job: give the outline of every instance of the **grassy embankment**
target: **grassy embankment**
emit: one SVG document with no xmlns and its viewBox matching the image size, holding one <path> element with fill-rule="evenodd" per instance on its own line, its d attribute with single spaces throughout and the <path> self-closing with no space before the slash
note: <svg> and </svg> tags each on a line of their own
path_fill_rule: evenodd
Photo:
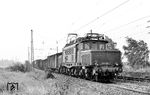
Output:
<svg viewBox="0 0 150 95">
<path fill-rule="evenodd" d="M 24 73 L 22 72 L 14 72 L 13 70 L 13 72 L 6 70 L 4 70 L 0 69 L 0 95 L 12 95 L 9 91 L 7 91 L 6 86 L 7 86 L 7 82 L 18 82 L 19 84 L 19 90 L 13 93 L 14 94 L 13 95 L 44 95 L 45 94 L 52 93 L 52 84 L 56 81 L 52 79 L 46 79 L 46 75 L 44 71 L 36 70 Z"/>
<path fill-rule="evenodd" d="M 144 68 L 136 69 L 129 67 L 131 68 L 122 68 L 124 69 L 122 74 L 124 75 L 136 77 L 146 78 L 150 78 L 150 67 Z"/>
</svg>

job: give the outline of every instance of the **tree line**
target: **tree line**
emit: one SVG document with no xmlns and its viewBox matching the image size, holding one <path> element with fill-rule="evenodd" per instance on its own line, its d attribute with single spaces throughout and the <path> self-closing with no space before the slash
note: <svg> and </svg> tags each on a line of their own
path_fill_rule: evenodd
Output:
<svg viewBox="0 0 150 95">
<path fill-rule="evenodd" d="M 148 60 L 149 60 L 149 52 L 148 48 L 147 43 L 146 43 L 142 40 L 140 40 L 138 41 L 130 37 L 126 37 L 126 39 L 127 45 L 125 45 L 123 46 L 124 52 L 124 54 L 128 60 L 128 65 L 130 65 L 132 67 L 137 69 L 145 67 L 150 66 L 150 64 Z"/>
</svg>

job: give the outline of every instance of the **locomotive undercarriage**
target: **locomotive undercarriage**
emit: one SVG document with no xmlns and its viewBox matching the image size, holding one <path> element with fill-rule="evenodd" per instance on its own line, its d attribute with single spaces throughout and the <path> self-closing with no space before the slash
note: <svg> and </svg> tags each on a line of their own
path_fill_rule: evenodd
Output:
<svg viewBox="0 0 150 95">
<path fill-rule="evenodd" d="M 83 67 L 81 66 L 77 66 L 69 68 L 65 67 L 66 66 L 61 66 L 59 69 L 59 73 L 61 73 L 67 75 L 76 77 L 90 80 L 97 81 L 109 81 L 114 79 L 118 74 L 118 72 L 116 71 L 109 71 L 109 69 L 104 71 L 101 70 L 101 72 L 99 68 L 98 70 L 98 67 L 94 66 Z"/>
</svg>

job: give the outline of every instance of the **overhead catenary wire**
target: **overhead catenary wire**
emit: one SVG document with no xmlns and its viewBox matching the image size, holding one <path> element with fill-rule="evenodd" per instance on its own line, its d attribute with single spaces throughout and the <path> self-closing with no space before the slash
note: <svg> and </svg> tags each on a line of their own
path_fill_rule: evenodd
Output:
<svg viewBox="0 0 150 95">
<path fill-rule="evenodd" d="M 116 30 L 129 25 L 141 20 L 146 19 L 144 18 L 149 18 L 150 16 L 150 15 L 146 15 L 148 16 L 141 17 L 135 20 L 129 22 L 125 24 L 121 25 L 109 30 L 105 31 L 106 34 L 107 32 Z"/>
<path fill-rule="evenodd" d="M 111 31 L 112 34 L 112 31 L 119 29 L 123 27 L 125 27 L 129 25 L 137 22 L 144 19 L 149 18 L 150 18 L 150 15 L 146 15 L 148 16 L 144 16 L 137 19 L 131 21 L 127 23 L 116 27 L 106 31 L 103 32 L 106 33 Z M 135 36 L 142 34 L 143 32 L 136 33 L 134 32 L 130 34 L 130 36 L 134 36 L 137 35 Z M 120 37 L 119 35 L 117 38 L 125 38 L 125 36 Z M 148 23 L 150 20 L 146 21 Z M 144 28 L 148 28 L 150 27 L 146 27 Z M 127 34 L 126 36 L 128 36 Z M 150 32 L 149 31 L 149 33 L 150 33 Z M 116 37 L 116 36 L 115 35 L 115 37 Z"/>
<path fill-rule="evenodd" d="M 91 24 L 96 21 L 102 17 L 106 15 L 119 8 L 131 0 L 127 0 L 122 3 L 111 9 L 103 14 L 92 20 L 86 24 L 82 26 L 76 30 L 75 31 L 75 32 L 80 30 L 85 27 Z"/>
</svg>

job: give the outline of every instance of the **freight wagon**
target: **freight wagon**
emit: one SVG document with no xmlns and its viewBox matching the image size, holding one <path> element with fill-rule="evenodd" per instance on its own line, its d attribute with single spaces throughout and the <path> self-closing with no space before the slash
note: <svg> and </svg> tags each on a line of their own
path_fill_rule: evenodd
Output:
<svg viewBox="0 0 150 95">
<path fill-rule="evenodd" d="M 62 62 L 62 53 L 58 53 L 47 57 L 47 67 L 46 65 L 47 69 L 58 70 L 58 69 L 60 66 Z"/>
</svg>

